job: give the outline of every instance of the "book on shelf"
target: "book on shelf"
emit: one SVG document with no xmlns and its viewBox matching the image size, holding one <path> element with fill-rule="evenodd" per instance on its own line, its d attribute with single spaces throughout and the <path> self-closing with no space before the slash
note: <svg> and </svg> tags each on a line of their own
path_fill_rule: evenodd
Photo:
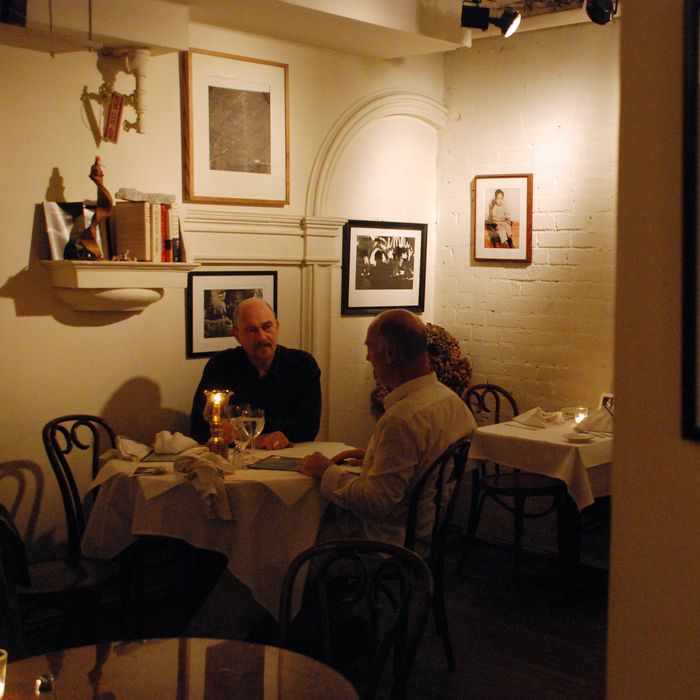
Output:
<svg viewBox="0 0 700 700">
<path fill-rule="evenodd" d="M 183 258 L 177 204 L 150 203 L 145 201 L 118 201 L 111 219 L 115 233 L 117 255 L 126 254 L 140 261 L 159 262 L 181 262 Z"/>
<path fill-rule="evenodd" d="M 140 261 L 152 261 L 151 236 L 151 204 L 143 201 L 134 202 L 130 201 L 120 201 L 115 204 L 113 216 L 113 221 L 115 226 L 116 250 L 118 255 L 126 254 Z"/>
</svg>

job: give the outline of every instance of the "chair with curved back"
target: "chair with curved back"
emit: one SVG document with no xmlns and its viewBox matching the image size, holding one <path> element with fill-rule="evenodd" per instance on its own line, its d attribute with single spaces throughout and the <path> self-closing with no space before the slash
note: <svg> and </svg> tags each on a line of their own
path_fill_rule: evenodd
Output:
<svg viewBox="0 0 700 700">
<path fill-rule="evenodd" d="M 563 551 L 562 538 L 565 533 L 565 503 L 567 495 L 566 487 L 563 481 L 540 474 L 507 468 L 495 463 L 482 463 L 479 469 L 473 471 L 471 503 L 467 532 L 464 538 L 458 570 L 462 570 L 469 549 L 475 540 L 485 500 L 490 499 L 513 515 L 513 575 L 517 581 L 520 576 L 523 550 L 522 543 L 525 520 L 545 517 L 556 510 L 558 546 L 560 556 Z M 493 424 L 510 420 L 519 413 L 517 403 L 510 392 L 495 384 L 484 383 L 471 386 L 463 393 L 463 399 L 474 415 L 478 426 Z M 526 503 L 535 499 L 538 504 L 531 510 L 527 510 Z"/>
<path fill-rule="evenodd" d="M 408 509 L 405 547 L 414 551 L 427 550 L 426 560 L 433 576 L 434 591 L 432 611 L 437 631 L 442 640 L 449 670 L 456 668 L 445 606 L 444 589 L 444 559 L 448 533 L 466 466 L 470 441 L 466 436 L 449 446 L 422 476 L 412 491 Z M 419 520 L 424 500 L 427 494 L 430 500 L 433 513 L 428 542 L 425 538 L 428 533 L 421 532 Z"/>
<path fill-rule="evenodd" d="M 352 682 L 364 700 L 375 697 L 388 666 L 388 661 L 393 653 L 391 698 L 405 698 L 407 681 L 413 659 L 430 611 L 432 586 L 430 571 L 426 563 L 416 554 L 402 547 L 371 540 L 351 539 L 333 541 L 313 546 L 298 555 L 288 568 L 282 586 L 279 615 L 280 646 L 314 657 L 338 670 Z M 300 611 L 293 619 L 294 601 L 301 595 L 299 574 L 308 568 L 309 572 Z"/>
<path fill-rule="evenodd" d="M 115 445 L 115 437 L 110 427 L 99 417 L 83 415 L 68 415 L 51 421 L 44 426 L 42 433 L 43 443 L 62 496 L 67 528 L 67 553 L 65 558 L 28 563 L 29 585 L 17 585 L 17 599 L 24 612 L 46 610 L 59 611 L 62 618 L 60 643 L 68 647 L 71 633 L 77 633 L 77 642 L 100 637 L 100 599 L 109 589 L 120 590 L 121 567 L 113 561 L 86 558 L 81 555 L 80 543 L 85 527 L 85 515 L 79 489 L 69 462 L 69 456 L 73 457 L 79 452 L 85 456 L 91 471 L 86 475 L 91 481 L 99 469 L 99 455 L 102 450 Z"/>
</svg>

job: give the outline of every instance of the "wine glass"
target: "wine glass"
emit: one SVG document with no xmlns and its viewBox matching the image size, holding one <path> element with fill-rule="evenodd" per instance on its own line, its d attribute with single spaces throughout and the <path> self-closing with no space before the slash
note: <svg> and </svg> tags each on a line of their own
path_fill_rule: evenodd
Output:
<svg viewBox="0 0 700 700">
<path fill-rule="evenodd" d="M 250 441 L 251 437 L 244 415 L 246 411 L 250 410 L 249 404 L 233 404 L 229 407 L 231 427 L 232 430 L 231 435 L 234 445 L 234 467 L 236 461 L 240 464 L 238 456 L 243 454 Z"/>
<path fill-rule="evenodd" d="M 243 418 L 246 425 L 246 431 L 251 435 L 250 444 L 250 462 L 253 463 L 256 461 L 255 443 L 257 437 L 262 433 L 265 423 L 265 415 L 263 409 L 251 408 L 243 412 Z"/>
</svg>

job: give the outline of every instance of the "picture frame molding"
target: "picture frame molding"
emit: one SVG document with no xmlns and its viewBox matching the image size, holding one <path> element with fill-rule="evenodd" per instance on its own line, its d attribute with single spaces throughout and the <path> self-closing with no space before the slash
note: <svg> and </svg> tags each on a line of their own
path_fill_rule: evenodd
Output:
<svg viewBox="0 0 700 700">
<path fill-rule="evenodd" d="M 374 315 L 388 309 L 401 308 L 417 313 L 423 313 L 425 304 L 425 285 L 428 225 L 424 223 L 416 223 L 385 221 L 348 220 L 343 227 L 342 258 L 341 315 Z M 356 245 L 357 237 L 362 230 L 373 231 L 390 234 L 395 231 L 397 236 L 410 231 L 418 232 L 420 239 L 414 249 L 414 285 L 410 290 L 388 289 L 377 289 L 359 290 L 355 285 L 351 285 L 351 271 L 357 271 Z M 416 263 L 418 268 L 416 276 L 415 267 Z M 415 254 L 419 256 L 416 261 Z"/>
<path fill-rule="evenodd" d="M 206 339 L 204 331 L 204 292 L 214 289 L 226 289 L 227 291 L 263 288 L 263 299 L 269 303 L 277 316 L 278 271 L 218 271 L 194 271 L 188 273 L 186 296 L 186 355 L 188 359 L 211 356 L 223 350 L 236 347 L 240 344 L 233 336 L 221 336 Z M 240 284 L 234 283 L 240 280 Z"/>
<path fill-rule="evenodd" d="M 478 175 L 474 177 L 472 185 L 472 248 L 474 261 L 532 263 L 532 218 L 533 196 L 533 173 L 520 173 L 518 174 L 500 174 Z M 518 188 L 518 209 L 520 215 L 518 233 L 518 244 L 513 248 L 504 247 L 495 248 L 487 247 L 485 240 L 485 229 L 488 216 L 488 192 L 495 189 L 509 190 Z M 525 231 L 523 236 L 523 222 Z"/>
<path fill-rule="evenodd" d="M 195 203 L 280 207 L 290 204 L 289 74 L 289 64 L 226 53 L 193 48 L 180 54 L 182 135 L 183 201 Z M 201 96 L 202 88 L 216 81 L 230 81 L 234 84 L 259 84 L 266 79 L 270 79 L 271 141 L 271 174 L 211 170 L 208 159 L 209 143 L 208 101 Z M 211 65 L 220 73 L 203 84 L 201 75 L 207 63 Z M 226 74 L 227 68 L 230 73 L 236 71 L 236 76 Z"/>
</svg>

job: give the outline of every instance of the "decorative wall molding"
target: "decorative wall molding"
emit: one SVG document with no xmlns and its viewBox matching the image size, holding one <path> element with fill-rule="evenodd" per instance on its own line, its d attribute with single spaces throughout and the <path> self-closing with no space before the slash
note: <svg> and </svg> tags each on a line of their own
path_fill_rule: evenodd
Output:
<svg viewBox="0 0 700 700">
<path fill-rule="evenodd" d="M 224 265 L 261 262 L 280 265 L 321 263 L 326 264 L 339 264 L 341 257 L 342 228 L 346 219 L 326 217 L 303 217 L 287 214 L 238 212 L 230 209 L 188 208 L 185 212 L 182 225 L 187 259 L 201 264 Z"/>
<path fill-rule="evenodd" d="M 325 213 L 329 188 L 332 183 L 335 169 L 344 151 L 357 132 L 373 121 L 390 116 L 406 116 L 416 118 L 429 124 L 439 131 L 447 124 L 447 109 L 443 104 L 431 97 L 418 92 L 390 90 L 368 96 L 357 102 L 344 112 L 329 131 L 316 157 L 309 181 L 305 210 L 307 216 L 319 216 Z"/>
</svg>

